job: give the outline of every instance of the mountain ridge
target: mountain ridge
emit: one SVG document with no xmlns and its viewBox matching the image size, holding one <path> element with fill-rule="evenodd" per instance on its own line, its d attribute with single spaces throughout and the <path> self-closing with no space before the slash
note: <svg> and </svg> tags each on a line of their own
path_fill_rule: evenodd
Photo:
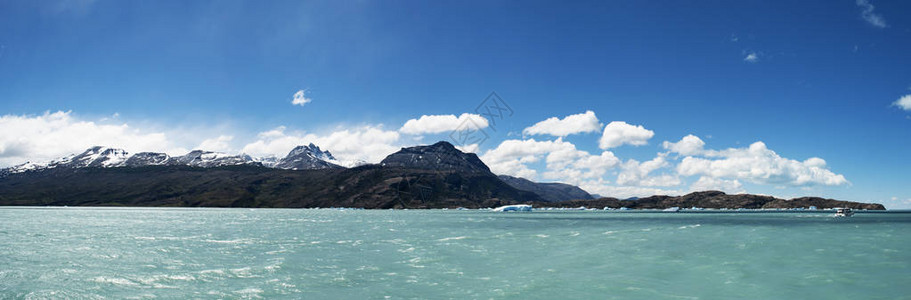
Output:
<svg viewBox="0 0 911 300">
<path fill-rule="evenodd" d="M 312 143 L 295 147 L 282 159 L 264 158 L 255 158 L 246 154 L 229 154 L 198 149 L 181 156 L 171 156 L 165 153 L 149 152 L 140 152 L 132 155 L 121 149 L 102 146 L 93 146 L 79 154 L 73 154 L 45 163 L 36 163 L 28 162 L 0 170 L 0 175 L 6 175 L 32 171 L 60 168 L 86 168 L 99 167 L 103 168 L 136 167 L 166 165 L 184 165 L 194 167 L 208 168 L 235 165 L 260 165 L 272 168 L 297 170 L 308 169 L 341 168 L 334 156 L 328 151 L 324 151 Z"/>
<path fill-rule="evenodd" d="M 527 191 L 534 192 L 550 202 L 557 202 L 571 200 L 589 200 L 594 198 L 591 194 L 576 186 L 563 183 L 544 183 L 531 181 L 524 178 L 505 175 L 498 175 L 499 178 L 508 184 L 518 189 Z"/>
<path fill-rule="evenodd" d="M 844 201 L 814 197 L 804 197 L 787 200 L 768 196 L 744 194 L 730 195 L 717 191 L 707 191 L 678 196 L 656 196 L 623 200 L 607 197 L 591 199 L 591 195 L 575 186 L 556 183 L 536 183 L 520 178 L 495 174 L 473 153 L 463 153 L 447 142 L 439 142 L 432 145 L 407 147 L 389 155 L 379 164 L 345 168 L 327 161 L 335 157 L 312 144 L 296 147 L 283 159 L 275 160 L 275 165 L 284 162 L 288 169 L 271 167 L 247 155 L 230 155 L 196 149 L 183 156 L 170 157 L 163 153 L 141 152 L 131 156 L 123 150 L 103 147 L 93 147 L 80 154 L 68 156 L 45 165 L 27 164 L 13 172 L 8 169 L 0 170 L 0 205 L 85 205 L 263 207 L 331 207 L 396 208 L 492 207 L 500 205 L 526 203 L 547 207 L 624 207 L 650 209 L 673 207 L 736 208 L 765 208 L 828 207 L 843 206 L 862 209 L 885 209 L 881 204 Z"/>
</svg>

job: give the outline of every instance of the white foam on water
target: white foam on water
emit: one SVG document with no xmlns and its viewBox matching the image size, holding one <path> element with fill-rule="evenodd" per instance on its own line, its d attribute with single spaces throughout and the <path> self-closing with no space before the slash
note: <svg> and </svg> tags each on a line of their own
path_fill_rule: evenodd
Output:
<svg viewBox="0 0 911 300">
<path fill-rule="evenodd" d="M 468 236 L 459 236 L 455 237 L 449 237 L 436 240 L 442 242 L 446 241 L 455 240 L 460 240 L 468 238 Z"/>
<path fill-rule="evenodd" d="M 203 242 L 222 244 L 251 244 L 254 242 L 250 239 L 241 239 L 225 240 L 221 240 L 207 239 Z"/>
<path fill-rule="evenodd" d="M 221 275 L 225 274 L 225 271 L 221 269 L 212 269 L 210 270 L 205 270 L 198 272 L 201 274 L 217 274 Z"/>
<path fill-rule="evenodd" d="M 285 253 L 289 251 L 286 249 L 279 249 L 281 250 L 278 250 L 268 251 L 264 253 L 268 255 L 273 255 L 281 253 Z"/>
<path fill-rule="evenodd" d="M 252 268 L 250 267 L 242 267 L 244 268 L 239 268 L 231 269 L 229 270 L 231 274 L 232 275 L 239 278 L 250 278 L 255 277 L 252 272 Z"/>
<path fill-rule="evenodd" d="M 123 278 L 114 278 L 102 276 L 97 276 L 99 277 L 94 277 L 91 281 L 98 283 L 104 283 L 117 285 L 124 286 L 138 286 L 139 284 L 130 280 Z"/>
<path fill-rule="evenodd" d="M 239 290 L 233 292 L 236 294 L 238 294 L 243 296 L 244 297 L 262 298 L 261 294 L 264 292 L 262 289 L 256 288 L 246 288 Z"/>
</svg>

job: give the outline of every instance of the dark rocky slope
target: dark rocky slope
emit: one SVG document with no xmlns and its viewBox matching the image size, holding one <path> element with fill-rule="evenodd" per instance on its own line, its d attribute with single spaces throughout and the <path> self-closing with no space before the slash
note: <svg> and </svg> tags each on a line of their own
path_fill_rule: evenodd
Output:
<svg viewBox="0 0 911 300">
<path fill-rule="evenodd" d="M 523 178 L 504 175 L 499 175 L 498 178 L 513 187 L 518 189 L 535 193 L 542 197 L 546 201 L 551 202 L 555 202 L 571 200 L 587 200 L 595 198 L 577 186 L 561 183 L 544 183 L 534 182 Z"/>
<path fill-rule="evenodd" d="M 556 203 L 540 202 L 535 205 L 543 207 L 576 207 L 583 206 L 600 209 L 606 207 L 616 208 L 625 207 L 636 209 L 661 209 L 675 207 L 688 208 L 692 207 L 711 208 L 719 209 L 724 208 L 734 209 L 738 208 L 755 209 L 792 208 L 807 208 L 815 205 L 818 209 L 840 207 L 849 207 L 855 209 L 884 210 L 884 206 L 880 204 L 844 201 L 814 197 L 804 197 L 787 200 L 768 196 L 745 194 L 730 195 L 719 191 L 701 191 L 679 196 L 654 196 L 630 200 L 623 200 L 607 197 L 591 200 L 575 200 Z"/>
<path fill-rule="evenodd" d="M 416 169 L 431 170 L 443 172 L 456 172 L 486 174 L 493 175 L 485 164 L 473 153 L 464 153 L 457 149 L 452 144 L 442 141 L 428 146 L 420 146 L 403 148 L 399 151 L 388 156 L 381 161 L 380 165 L 387 167 L 400 167 Z"/>
<path fill-rule="evenodd" d="M 258 165 L 245 165 L 202 168 L 183 166 L 158 166 L 107 168 L 66 168 L 11 174 L 0 180 L 0 205 L 86 205 L 254 207 L 334 207 L 395 208 L 489 207 L 508 204 L 543 201 L 537 194 L 516 189 L 501 181 L 473 154 L 462 153 L 447 143 L 439 143 L 432 146 L 405 148 L 386 159 L 387 165 L 369 165 L 349 169 L 333 168 L 302 170 L 288 170 L 269 168 Z M 443 168 L 432 168 L 436 162 Z"/>
</svg>

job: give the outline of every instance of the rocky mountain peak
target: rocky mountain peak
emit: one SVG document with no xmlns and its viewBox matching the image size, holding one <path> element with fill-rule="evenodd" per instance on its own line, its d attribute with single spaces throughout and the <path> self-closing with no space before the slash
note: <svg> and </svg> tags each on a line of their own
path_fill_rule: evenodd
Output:
<svg viewBox="0 0 911 300">
<path fill-rule="evenodd" d="M 401 150 L 386 157 L 380 164 L 386 166 L 447 171 L 460 171 L 471 172 L 490 173 L 489 168 L 473 153 L 465 153 L 459 150 L 449 143 L 444 141 L 440 141 L 432 145 L 426 146 L 419 146 L 402 148 Z"/>
<path fill-rule="evenodd" d="M 121 165 L 128 157 L 128 153 L 121 149 L 111 148 L 100 146 L 94 146 L 77 155 L 65 158 L 59 161 L 52 162 L 48 167 L 69 167 L 73 168 L 86 167 L 109 167 Z"/>
<path fill-rule="evenodd" d="M 177 157 L 173 157 L 168 160 L 167 164 L 172 165 L 185 165 L 195 167 L 205 167 L 203 168 L 235 165 L 251 164 L 255 163 L 251 157 L 247 155 L 231 155 L 223 153 L 200 150 L 194 150 L 185 155 Z"/>
<path fill-rule="evenodd" d="M 277 162 L 274 166 L 276 168 L 297 170 L 308 169 L 316 169 L 339 168 L 342 167 L 331 162 L 336 160 L 329 151 L 324 151 L 312 143 L 308 145 L 304 146 L 298 146 L 291 150 L 288 155 Z"/>
</svg>

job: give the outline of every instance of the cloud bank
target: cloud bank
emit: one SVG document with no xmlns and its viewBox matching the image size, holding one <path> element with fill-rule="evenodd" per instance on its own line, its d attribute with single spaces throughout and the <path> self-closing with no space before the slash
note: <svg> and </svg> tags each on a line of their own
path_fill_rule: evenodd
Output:
<svg viewBox="0 0 911 300">
<path fill-rule="evenodd" d="M 142 151 L 175 152 L 183 149 L 170 142 L 166 133 L 136 129 L 125 123 L 110 124 L 78 119 L 69 111 L 59 111 L 55 112 L 46 112 L 41 115 L 8 115 L 0 116 L 0 165 L 9 166 L 26 162 L 40 162 L 47 161 L 75 153 L 79 153 L 92 146 L 101 145 L 121 148 L 131 152 Z"/>
<path fill-rule="evenodd" d="M 464 113 L 457 117 L 454 115 L 424 115 L 417 119 L 411 119 L 405 122 L 399 131 L 406 134 L 418 135 L 421 134 L 433 134 L 454 131 L 463 128 L 483 129 L 489 126 L 488 120 L 477 114 Z"/>
<path fill-rule="evenodd" d="M 602 128 L 593 111 L 578 114 L 548 118 L 522 130 L 527 134 L 552 136 L 550 139 L 506 139 L 497 143 L 461 145 L 461 151 L 477 153 L 495 174 L 505 174 L 537 181 L 569 183 L 580 187 L 591 193 L 620 198 L 648 196 L 657 194 L 674 195 L 700 190 L 720 190 L 733 193 L 745 192 L 744 183 L 781 187 L 841 186 L 851 184 L 843 175 L 832 172 L 823 158 L 812 157 L 801 160 L 782 157 L 760 140 L 743 148 L 708 149 L 705 141 L 691 133 L 674 142 L 663 141 L 652 159 L 642 161 L 617 157 L 610 149 L 625 145 L 644 146 L 656 133 L 641 126 L 615 120 Z M 311 132 L 291 129 L 281 126 L 259 132 L 247 140 L 238 140 L 235 134 L 204 132 L 185 129 L 165 131 L 134 127 L 116 118 L 96 121 L 82 119 L 69 112 L 58 111 L 35 115 L 7 115 L 0 117 L 0 165 L 9 166 L 29 161 L 38 162 L 59 158 L 98 145 L 121 148 L 130 152 L 153 151 L 181 155 L 192 149 L 248 154 L 261 157 L 283 157 L 296 146 L 312 143 L 332 152 L 340 165 L 351 166 L 366 163 L 376 163 L 403 147 L 425 144 L 418 135 L 455 131 L 466 122 L 486 127 L 488 121 L 479 115 L 466 113 L 459 115 L 427 115 L 408 120 L 399 129 L 388 129 L 381 124 L 336 127 L 331 129 Z M 588 151 L 563 138 L 572 134 L 594 132 L 602 131 L 600 138 L 588 137 L 594 152 Z M 904 109 L 911 104 L 911 95 L 905 95 L 893 104 Z"/>
</svg>

